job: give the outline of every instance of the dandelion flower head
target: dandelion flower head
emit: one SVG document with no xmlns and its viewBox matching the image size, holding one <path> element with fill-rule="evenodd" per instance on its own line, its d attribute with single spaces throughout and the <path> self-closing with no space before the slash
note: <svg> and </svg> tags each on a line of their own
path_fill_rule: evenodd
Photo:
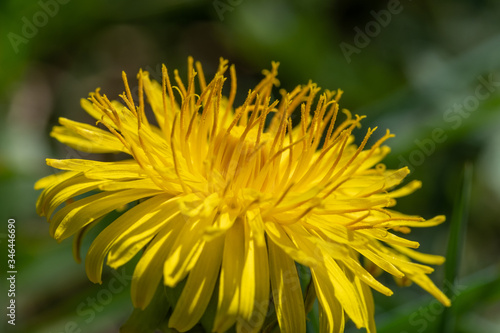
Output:
<svg viewBox="0 0 500 333">
<path fill-rule="evenodd" d="M 409 172 L 408 168 L 389 170 L 381 162 L 391 149 L 382 144 L 393 135 L 388 131 L 367 148 L 367 142 L 376 129 L 368 129 L 360 145 L 355 144 L 353 131 L 361 126 L 362 117 L 343 110 L 345 121 L 338 121 L 340 91 L 323 91 L 312 82 L 288 92 L 281 90 L 279 100 L 273 98 L 273 88 L 279 85 L 277 74 L 278 64 L 274 63 L 240 106 L 234 106 L 237 88 L 235 68 L 222 59 L 214 77 L 208 82 L 200 63 L 188 58 L 188 80 L 183 82 L 176 70 L 172 79 L 164 65 L 161 82 L 152 81 L 146 71 L 138 74 L 138 95 L 134 98 L 124 72 L 125 91 L 120 102 L 111 100 L 97 90 L 81 102 L 82 108 L 96 120 L 96 126 L 61 118 L 50 135 L 68 146 L 91 153 L 125 153 L 127 159 L 109 162 L 84 159 L 47 159 L 47 164 L 63 172 L 40 179 L 34 187 L 42 190 L 36 210 L 50 222 L 50 233 L 58 242 L 74 235 L 76 260 L 83 235 L 106 215 L 127 205 L 128 209 L 102 230 L 92 242 L 85 259 L 86 273 L 91 281 L 100 283 L 104 263 L 115 269 L 139 255 L 131 285 L 132 303 L 137 308 L 144 309 L 150 304 L 159 284 L 172 288 L 183 282 L 184 287 L 168 318 L 168 326 L 185 332 L 199 322 L 212 298 L 216 299 L 212 331 L 223 332 L 235 326 L 237 332 L 256 332 L 261 330 L 268 314 L 274 309 L 280 329 L 285 332 L 305 332 L 307 314 L 316 298 L 319 302 L 321 332 L 342 332 L 348 318 L 357 326 L 375 332 L 372 289 L 389 296 L 393 292 L 374 278 L 374 270 L 382 270 L 402 281 L 416 283 L 447 306 L 450 300 L 427 277 L 434 269 L 423 264 L 441 264 L 445 258 L 415 251 L 419 244 L 403 237 L 413 227 L 432 227 L 444 221 L 443 215 L 427 220 L 392 210 L 397 198 L 411 193 L 422 185 L 416 180 L 397 188 Z M 301 287 L 297 269 L 299 265 L 311 273 L 308 288 Z M 227 71 L 230 81 L 227 98 L 223 93 Z"/>
</svg>

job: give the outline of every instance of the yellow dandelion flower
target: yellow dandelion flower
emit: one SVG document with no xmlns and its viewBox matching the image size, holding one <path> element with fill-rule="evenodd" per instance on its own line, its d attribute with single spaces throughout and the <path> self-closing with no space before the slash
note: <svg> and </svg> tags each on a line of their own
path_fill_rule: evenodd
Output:
<svg viewBox="0 0 500 333">
<path fill-rule="evenodd" d="M 136 203 L 105 228 L 92 243 L 85 260 L 87 274 L 91 281 L 100 283 L 103 263 L 116 269 L 144 250 L 134 271 L 131 289 L 133 306 L 143 309 L 148 306 L 160 282 L 170 288 L 185 280 L 185 285 L 168 322 L 169 326 L 181 331 L 189 330 L 200 320 L 213 294 L 217 300 L 213 331 L 223 332 L 235 326 L 237 332 L 256 332 L 261 329 L 270 306 L 274 306 L 279 326 L 283 332 L 305 332 L 307 312 L 316 296 L 319 301 L 321 332 L 341 332 L 347 319 L 375 333 L 372 288 L 388 296 L 393 293 L 373 277 L 360 263 L 364 260 L 370 263 L 372 272 L 379 268 L 404 281 L 413 281 L 446 305 L 451 303 L 426 275 L 434 270 L 411 259 L 427 264 L 441 264 L 445 258 L 414 251 L 420 244 L 398 236 L 398 232 L 407 233 L 411 227 L 432 227 L 444 221 L 443 215 L 427 220 L 391 210 L 396 198 L 407 195 L 421 186 L 417 180 L 395 190 L 409 172 L 408 168 L 389 170 L 380 162 L 391 150 L 382 143 L 392 136 L 389 131 L 369 148 L 364 148 L 375 129 L 369 129 L 360 145 L 356 147 L 352 133 L 363 118 L 343 110 L 347 119 L 335 126 L 342 91 L 323 91 L 312 83 L 297 87 L 290 92 L 281 91 L 281 101 L 272 99 L 272 88 L 278 85 L 276 62 L 255 88 L 249 92 L 242 106 L 232 107 L 236 94 L 236 70 L 222 59 L 214 78 L 208 82 L 200 65 L 189 58 L 187 86 L 174 71 L 174 86 L 164 65 L 162 83 L 149 80 L 147 71 L 138 73 L 138 98 L 134 100 L 124 72 L 125 92 L 120 96 L 123 102 L 111 101 L 97 90 L 81 102 L 82 107 L 97 120 L 96 127 L 62 118 L 50 135 L 70 147 L 94 153 L 126 153 L 131 158 L 117 162 L 103 162 L 81 159 L 47 159 L 47 165 L 65 171 L 40 179 L 34 187 L 42 190 L 36 210 L 50 222 L 50 233 L 58 242 L 74 235 L 77 259 L 82 235 L 105 215 L 130 203 Z M 296 262 L 309 268 L 312 280 L 305 297 L 301 289 Z M 228 67 L 231 79 L 229 98 L 222 95 Z M 294 127 L 292 119 L 299 112 L 300 122 Z"/>
</svg>

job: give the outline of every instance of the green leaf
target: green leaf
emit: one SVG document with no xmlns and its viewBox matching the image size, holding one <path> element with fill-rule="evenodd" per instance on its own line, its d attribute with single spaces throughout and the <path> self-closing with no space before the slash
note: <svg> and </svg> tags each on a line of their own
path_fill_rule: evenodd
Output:
<svg viewBox="0 0 500 333">
<path fill-rule="evenodd" d="M 308 313 L 307 320 L 307 332 L 310 333 L 319 332 L 319 304 L 317 300 L 316 300 L 313 305 L 312 310 Z"/>
<path fill-rule="evenodd" d="M 135 309 L 125 324 L 120 329 L 120 333 L 131 333 L 142 332 L 146 333 L 153 332 L 159 327 L 164 320 L 170 307 L 165 294 L 165 287 L 160 283 L 150 304 L 143 310 Z"/>
<path fill-rule="evenodd" d="M 447 282 L 444 289 L 447 294 L 450 293 L 450 297 L 453 305 L 451 309 L 457 318 L 464 317 L 471 313 L 478 308 L 484 308 L 485 305 L 495 303 L 500 301 L 500 275 L 498 269 L 498 265 L 493 265 L 464 278 L 459 284 L 451 285 Z M 439 316 L 447 309 L 436 300 L 426 296 L 410 303 L 408 303 L 389 312 L 377 317 L 377 332 L 381 333 L 404 332 L 408 333 L 435 332 L 443 333 Z M 477 329 L 477 333 L 485 330 Z"/>
<path fill-rule="evenodd" d="M 473 169 L 472 164 L 468 163 L 464 166 L 462 179 L 458 193 L 454 203 L 454 207 L 451 220 L 451 226 L 446 257 L 445 270 L 445 283 L 452 287 L 455 285 L 460 267 L 461 257 L 463 250 L 467 228 L 466 226 L 469 213 L 470 197 L 473 174 Z M 454 327 L 456 322 L 456 318 L 451 309 L 447 308 L 442 313 L 440 321 L 440 332 L 454 332 Z M 451 299 L 454 297 L 453 292 L 453 288 L 445 288 L 446 295 Z"/>
<path fill-rule="evenodd" d="M 460 264 L 462 251 L 465 239 L 466 229 L 466 224 L 468 217 L 473 170 L 472 164 L 467 163 L 464 168 L 460 191 L 457 194 L 452 215 L 451 223 L 451 227 L 446 257 L 445 270 L 445 280 L 452 284 L 454 283 L 457 277 Z"/>
</svg>

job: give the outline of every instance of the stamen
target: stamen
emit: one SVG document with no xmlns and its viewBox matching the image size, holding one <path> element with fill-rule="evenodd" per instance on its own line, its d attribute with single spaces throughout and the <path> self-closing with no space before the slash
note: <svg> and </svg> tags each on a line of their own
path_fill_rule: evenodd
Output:
<svg viewBox="0 0 500 333">
<path fill-rule="evenodd" d="M 199 73 L 199 75 L 198 77 L 201 91 L 204 91 L 206 88 L 206 81 L 202 67 L 201 63 L 198 60 L 195 64 L 197 72 Z"/>
<path fill-rule="evenodd" d="M 179 171 L 179 167 L 178 166 L 176 153 L 174 145 L 174 141 L 175 127 L 177 119 L 178 114 L 176 113 L 174 117 L 172 125 L 170 141 L 170 145 L 172 153 L 172 157 L 175 171 L 180 183 L 184 193 L 189 193 L 186 186 L 183 181 Z"/>
<path fill-rule="evenodd" d="M 139 120 L 147 125 L 149 124 L 147 119 L 146 117 L 144 103 L 144 92 L 143 77 L 143 73 L 142 68 L 139 72 L 138 77 L 138 84 L 139 92 L 138 90 L 139 98 L 139 109 L 138 107 L 139 113 L 138 120 Z"/>
<path fill-rule="evenodd" d="M 183 83 L 181 78 L 180 78 L 178 70 L 176 70 L 178 69 L 174 70 L 174 77 L 176 82 L 178 86 L 176 86 L 180 89 L 182 97 L 187 95 L 187 93 L 186 89 Z"/>
<path fill-rule="evenodd" d="M 224 125 L 226 122 L 228 116 L 231 111 L 235 98 L 237 90 L 237 82 L 236 73 L 234 65 L 230 65 L 231 84 L 231 88 L 229 97 L 223 117 L 221 124 Z"/>
<path fill-rule="evenodd" d="M 129 107 L 129 109 L 133 112 L 136 117 L 137 115 L 135 108 L 133 97 L 131 93 L 126 74 L 123 70 L 122 72 L 122 80 L 123 80 L 126 91 L 126 98 L 123 98 L 127 103 Z"/>
<path fill-rule="evenodd" d="M 170 114 L 176 113 L 175 112 L 175 100 L 167 69 L 165 65 L 162 65 L 162 92 L 163 100 L 164 114 L 165 122 L 164 127 L 167 131 L 170 127 L 168 123 L 168 113 L 167 109 L 166 92 L 168 88 L 168 92 L 170 101 Z M 170 135 L 167 135 L 166 138 L 170 138 Z M 168 134 L 170 133 L 165 133 Z"/>
</svg>

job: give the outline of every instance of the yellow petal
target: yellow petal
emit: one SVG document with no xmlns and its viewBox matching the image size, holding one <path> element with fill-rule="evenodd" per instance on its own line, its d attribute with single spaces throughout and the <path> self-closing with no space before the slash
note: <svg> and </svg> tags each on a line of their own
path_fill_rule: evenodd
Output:
<svg viewBox="0 0 500 333">
<path fill-rule="evenodd" d="M 269 300 L 269 269 L 267 247 L 265 239 L 263 222 L 259 210 L 250 211 L 246 213 L 245 235 L 246 241 L 245 246 L 246 256 L 242 279 L 241 283 L 240 306 L 239 312 L 240 316 L 237 320 L 236 331 L 248 333 L 251 332 L 259 332 L 266 318 Z"/>
<path fill-rule="evenodd" d="M 390 147 L 386 146 L 381 146 L 381 147 L 374 149 L 374 150 L 370 157 L 367 158 L 361 165 L 358 170 L 358 172 L 363 172 L 361 171 L 366 170 L 374 166 L 385 158 L 391 151 Z M 370 152 L 371 151 L 367 150 L 360 153 L 358 158 L 362 161 L 365 157 L 366 154 L 367 156 Z"/>
<path fill-rule="evenodd" d="M 87 197 L 74 202 L 64 207 L 55 213 L 51 221 L 50 231 L 52 235 L 56 240 L 61 241 L 75 233 L 76 231 L 98 218 L 133 201 L 154 195 L 160 192 L 152 190 L 127 190 L 116 192 L 104 192 Z"/>
<path fill-rule="evenodd" d="M 310 266 L 318 264 L 318 260 L 313 256 L 308 255 L 298 247 L 294 245 L 281 226 L 275 223 L 271 222 L 267 222 L 264 224 L 266 235 L 288 255 L 296 261 L 301 264 L 306 266 Z"/>
<path fill-rule="evenodd" d="M 437 265 L 441 265 L 445 262 L 445 258 L 441 256 L 437 255 L 427 254 L 419 252 L 400 246 L 391 244 L 392 247 L 407 256 L 411 258 L 427 264 Z"/>
<path fill-rule="evenodd" d="M 259 247 L 265 246 L 265 234 L 264 223 L 261 215 L 260 210 L 248 210 L 246 216 L 246 220 L 252 231 L 252 236 L 255 240 L 258 243 Z"/>
<path fill-rule="evenodd" d="M 206 198 L 200 199 L 197 194 L 192 193 L 184 196 L 180 199 L 179 203 L 180 209 L 184 215 L 192 217 L 195 216 L 207 216 L 211 214 L 218 205 L 220 201 L 219 195 L 217 193 L 213 193 Z"/>
<path fill-rule="evenodd" d="M 225 233 L 232 226 L 238 216 L 229 212 L 224 213 L 220 214 L 212 226 L 206 228 L 203 238 L 208 241 L 221 235 Z"/>
<path fill-rule="evenodd" d="M 296 245 L 311 256 L 315 255 L 323 258 L 323 263 L 310 267 L 319 301 L 320 301 L 330 322 L 330 326 L 333 327 L 334 317 L 334 311 L 331 307 L 330 302 L 333 302 L 333 298 L 337 299 L 358 328 L 365 327 L 363 312 L 366 310 L 360 299 L 359 295 L 353 286 L 335 260 L 328 256 L 323 256 L 322 251 L 317 249 L 317 247 L 302 233 L 300 235 L 297 228 L 292 232 L 286 232 Z"/>
<path fill-rule="evenodd" d="M 169 327 L 174 328 L 179 331 L 184 332 L 192 328 L 200 319 L 204 313 L 212 295 L 219 274 L 222 258 L 222 254 L 224 242 L 224 237 L 217 237 L 204 245 L 202 252 L 196 264 L 189 274 L 181 295 L 176 304 L 174 311 L 170 317 L 169 322 Z"/>
<path fill-rule="evenodd" d="M 361 266 L 358 260 L 358 255 L 352 250 L 355 249 L 357 250 L 366 248 L 367 243 L 367 239 L 358 239 L 356 232 L 352 233 L 352 238 L 345 246 L 344 242 L 350 238 L 346 235 L 344 239 L 338 237 L 330 238 L 329 236 L 334 234 L 322 230 L 325 237 L 323 237 L 313 230 L 310 231 L 311 236 L 306 235 L 303 230 L 294 225 L 287 227 L 293 232 L 307 238 L 311 243 L 316 244 L 316 254 L 324 256 L 329 256 L 338 261 L 343 263 L 347 267 L 358 277 L 365 283 L 380 292 L 388 296 L 392 295 L 394 293 L 378 281 L 368 272 Z M 343 243 L 336 244 L 338 239 Z"/>
<path fill-rule="evenodd" d="M 365 321 L 367 324 L 366 328 L 368 333 L 376 333 L 375 318 L 375 311 L 374 302 L 372 294 L 370 287 L 361 280 L 357 274 L 354 274 L 351 278 L 354 282 L 355 287 L 356 287 L 364 305 L 366 306 L 366 316 Z"/>
<path fill-rule="evenodd" d="M 210 216 L 199 219 L 195 218 L 190 219 L 184 216 L 186 222 L 181 232 L 175 242 L 165 263 L 163 271 L 165 285 L 172 287 L 174 286 L 184 278 L 196 263 L 201 253 L 205 241 L 202 236 L 206 228 L 213 223 L 216 212 L 215 210 Z"/>
<path fill-rule="evenodd" d="M 37 190 L 46 188 L 50 186 L 55 186 L 60 183 L 72 177 L 78 173 L 74 172 L 60 172 L 55 174 L 44 177 L 37 181 L 34 186 L 34 189 Z"/>
<path fill-rule="evenodd" d="M 80 264 L 81 262 L 81 258 L 80 251 L 83 240 L 84 237 L 89 230 L 98 223 L 99 223 L 101 219 L 99 219 L 101 218 L 97 219 L 93 222 L 89 224 L 88 224 L 77 232 L 74 237 L 72 251 L 73 249 L 73 256 L 76 262 Z"/>
<path fill-rule="evenodd" d="M 409 174 L 410 170 L 407 167 L 391 172 L 379 182 L 367 187 L 361 191 L 355 196 L 361 197 L 386 190 L 392 188 L 397 185 L 401 183 L 401 181 Z"/>
<path fill-rule="evenodd" d="M 214 323 L 213 331 L 218 332 L 226 332 L 235 323 L 238 313 L 240 301 L 240 281 L 241 281 L 245 258 L 244 231 L 244 227 L 242 221 L 237 221 L 226 233 L 220 277 L 219 294 L 216 317 Z"/>
<path fill-rule="evenodd" d="M 107 182 L 102 184 L 97 187 L 103 191 L 112 191 L 132 189 L 147 189 L 160 190 L 157 184 L 156 184 L 150 179 L 140 179 L 142 180 L 137 180 L 114 182 Z"/>
<path fill-rule="evenodd" d="M 91 102 L 87 99 L 82 98 L 81 100 L 80 98 L 80 104 L 83 109 L 91 116 L 95 119 L 98 120 L 102 119 L 103 113 L 97 109 L 97 107 L 94 107 L 92 102 Z"/>
<path fill-rule="evenodd" d="M 162 88 L 159 83 L 155 81 L 151 81 L 149 77 L 147 72 L 142 72 L 146 75 L 143 75 L 144 88 L 149 104 L 150 104 L 158 124 L 162 129 L 165 124 L 165 116 L 167 116 L 169 122 L 166 124 L 172 124 L 174 112 L 167 112 L 163 104 L 162 95 Z M 165 101 L 166 105 L 170 106 L 170 99 L 165 95 Z"/>
<path fill-rule="evenodd" d="M 357 260 L 352 257 L 350 257 L 343 260 L 344 264 L 349 268 L 354 275 L 362 281 L 362 283 L 369 285 L 372 288 L 387 296 L 391 296 L 393 293 L 391 290 L 378 281 L 367 271 L 361 266 Z"/>
<path fill-rule="evenodd" d="M 304 301 L 296 268 L 295 263 L 281 248 L 272 241 L 268 241 L 269 257 L 269 269 L 271 281 L 274 304 L 281 332 L 306 332 L 306 324 L 305 319 L 306 315 L 304 305 Z"/>
<path fill-rule="evenodd" d="M 123 214 L 101 232 L 93 242 L 87 254 L 86 263 L 86 269 L 88 277 L 92 282 L 101 283 L 101 276 L 104 259 L 116 239 L 130 227 L 136 223 L 151 219 L 160 212 L 162 203 L 168 200 L 169 195 L 158 195 L 138 204 Z M 144 194 L 153 194 L 150 192 L 146 192 L 132 191 Z M 122 192 L 117 192 L 116 194 L 122 194 Z"/>
<path fill-rule="evenodd" d="M 163 228 L 155 237 L 148 246 L 135 268 L 131 284 L 131 296 L 134 307 L 144 309 L 149 305 L 155 293 L 157 286 L 160 282 L 163 274 L 163 267 L 169 252 L 185 221 L 182 216 L 176 215 L 167 228 Z"/>
<path fill-rule="evenodd" d="M 392 191 L 387 194 L 389 196 L 394 198 L 406 196 L 421 188 L 422 186 L 422 182 L 417 180 L 413 180 L 413 181 L 398 189 Z"/>
<path fill-rule="evenodd" d="M 255 240 L 250 236 L 251 231 L 249 225 L 244 221 L 244 242 L 245 250 L 243 270 L 241 278 L 241 284 L 239 288 L 240 294 L 239 314 L 243 320 L 248 321 L 250 318 L 253 312 L 255 297 Z"/>
<path fill-rule="evenodd" d="M 378 225 L 380 227 L 384 227 L 391 228 L 399 226 L 418 227 L 430 227 L 438 225 L 442 223 L 446 220 L 445 216 L 441 215 L 440 215 L 425 221 L 403 221 L 405 220 L 398 221 L 394 221 L 384 222 Z"/>
<path fill-rule="evenodd" d="M 411 280 L 417 284 L 432 295 L 439 301 L 444 305 L 450 307 L 451 303 L 450 299 L 440 290 L 435 285 L 429 278 L 428 276 L 423 273 L 417 272 L 405 272 L 406 276 Z"/>
<path fill-rule="evenodd" d="M 63 183 L 67 180 L 78 176 L 78 172 L 59 172 L 59 173 L 45 177 L 36 182 L 35 187 L 36 190 L 43 189 L 42 193 L 40 195 L 37 200 L 36 206 L 37 214 L 45 217 L 47 200 L 46 199 L 47 195 L 50 194 L 53 189 Z"/>
<path fill-rule="evenodd" d="M 162 195 L 165 201 L 158 205 L 158 212 L 153 219 L 138 221 L 115 239 L 109 253 L 107 261 L 107 265 L 115 269 L 129 261 L 133 257 L 154 237 L 161 228 L 169 228 L 168 224 L 179 213 L 178 208 L 178 198 L 170 198 L 166 195 Z"/>
<path fill-rule="evenodd" d="M 54 159 L 47 159 L 47 164 L 57 169 L 84 172 L 86 177 L 90 179 L 95 179 L 102 180 L 106 179 L 113 180 L 124 180 L 144 178 L 145 174 L 137 162 L 133 160 L 126 160 L 118 162 L 104 162 L 80 159 L 66 159 L 62 160 Z"/>
<path fill-rule="evenodd" d="M 373 208 L 380 207 L 380 208 L 385 207 L 392 206 L 395 200 L 387 197 L 378 197 L 373 196 L 365 198 L 356 198 L 354 199 L 350 198 L 346 199 L 332 198 L 324 202 L 322 209 L 318 210 L 316 214 L 326 215 L 339 214 L 352 212 L 369 210 Z"/>
<path fill-rule="evenodd" d="M 110 133 L 93 126 L 86 124 L 75 122 L 65 118 L 60 118 L 60 123 L 64 126 L 54 126 L 50 135 L 59 141 L 75 149 L 89 153 L 112 153 L 123 152 L 128 153 L 128 150 L 119 139 Z"/>
<path fill-rule="evenodd" d="M 260 332 L 262 326 L 266 318 L 269 301 L 269 287 L 270 282 L 267 246 L 265 242 L 261 243 L 260 240 L 260 236 L 256 235 L 261 231 L 252 230 L 250 236 L 251 236 L 251 240 L 254 244 L 254 265 L 254 271 L 253 275 L 249 275 L 250 279 L 253 279 L 255 286 L 253 307 L 248 318 L 244 318 L 237 321 L 237 332 L 243 332 L 247 333 L 252 332 Z M 242 295 L 241 303 L 245 303 L 244 296 Z M 246 288 L 242 283 L 242 292 Z"/>
<path fill-rule="evenodd" d="M 78 174 L 56 185 L 46 189 L 39 198 L 37 204 L 37 211 L 40 215 L 49 217 L 50 218 L 55 209 L 68 200 L 78 195 L 94 190 L 101 184 L 105 183 L 105 180 L 89 180 L 84 175 Z"/>
<path fill-rule="evenodd" d="M 320 332 L 344 333 L 345 325 L 345 318 L 344 311 L 342 307 L 339 302 L 335 299 L 331 304 L 331 308 L 334 309 L 333 316 L 334 314 L 333 323 L 329 322 L 329 314 L 327 314 L 321 304 L 319 304 L 319 314 Z"/>
<path fill-rule="evenodd" d="M 386 230 L 382 229 L 377 229 L 367 229 L 363 230 L 363 229 L 357 231 L 358 233 L 369 236 L 382 241 L 393 246 L 417 248 L 419 247 L 419 243 L 414 241 L 408 240 L 404 238 L 397 236 Z"/>
</svg>

